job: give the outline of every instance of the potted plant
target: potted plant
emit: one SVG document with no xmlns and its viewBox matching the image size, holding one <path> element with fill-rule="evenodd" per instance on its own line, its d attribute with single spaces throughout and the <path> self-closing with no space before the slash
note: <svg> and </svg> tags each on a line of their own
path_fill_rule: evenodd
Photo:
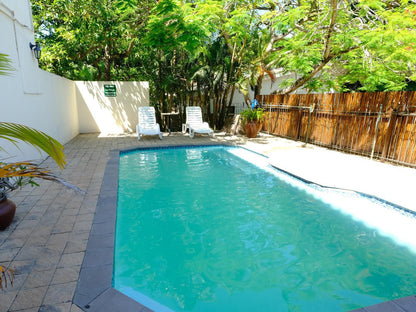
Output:
<svg viewBox="0 0 416 312">
<path fill-rule="evenodd" d="M 9 226 L 13 219 L 15 214 L 16 207 L 15 203 L 8 199 L 7 196 L 7 192 L 8 192 L 14 189 L 14 185 L 9 180 L 9 178 L 0 178 L 0 231 L 3 230 Z"/>
<path fill-rule="evenodd" d="M 265 114 L 264 109 L 260 108 L 255 108 L 253 109 L 249 108 L 245 110 L 244 110 L 239 114 L 242 118 L 242 125 L 246 133 L 247 137 L 252 138 L 256 137 L 258 133 L 261 128 L 263 119 L 264 119 Z"/>
<path fill-rule="evenodd" d="M 39 167 L 38 165 L 30 162 L 21 162 L 5 163 L 0 158 L 0 230 L 5 230 L 10 224 L 14 217 L 16 209 L 15 203 L 8 198 L 8 193 L 26 184 L 37 185 L 33 178 L 39 178 L 62 183 L 74 189 L 79 189 L 64 181 L 47 170 Z M 0 122 L 0 138 L 7 140 L 15 144 L 20 140 L 37 148 L 46 152 L 49 156 L 53 158 L 60 168 L 63 168 L 65 164 L 65 157 L 63 153 L 63 147 L 60 143 L 44 133 L 20 124 Z M 12 285 L 14 275 L 13 270 L 0 266 L 0 289 L 7 285 L 8 279 Z"/>
<path fill-rule="evenodd" d="M 0 158 L 0 230 L 4 230 L 10 223 L 14 215 L 15 205 L 7 198 L 8 193 L 24 185 L 29 184 L 33 186 L 38 185 L 34 180 L 36 178 L 58 182 L 77 190 L 79 189 L 66 182 L 46 169 L 40 167 L 35 163 L 26 161 L 22 161 L 9 163 L 4 162 Z M 5 122 L 0 122 L 0 138 L 16 144 L 18 140 L 22 141 L 33 146 L 39 150 L 46 152 L 50 157 L 54 159 L 58 166 L 62 169 L 66 163 L 62 145 L 57 141 L 48 135 L 40 131 L 20 124 Z"/>
<path fill-rule="evenodd" d="M 75 189 L 77 188 L 65 182 L 45 169 L 41 168 L 36 164 L 31 162 L 20 162 L 6 163 L 0 157 L 0 230 L 4 230 L 12 221 L 16 207 L 14 203 L 7 198 L 7 194 L 11 191 L 26 184 L 37 185 L 33 179 L 38 178 L 60 182 Z M 58 166 L 62 169 L 66 163 L 62 145 L 58 141 L 46 134 L 37 130 L 20 124 L 8 122 L 0 122 L 0 139 L 8 141 L 15 145 L 20 141 L 33 146 L 40 151 L 46 152 L 50 157 L 54 159 Z M 13 70 L 10 60 L 6 54 L 0 53 L 0 75 L 6 75 Z M 1 145 L 0 144 L 0 151 L 7 152 Z"/>
</svg>

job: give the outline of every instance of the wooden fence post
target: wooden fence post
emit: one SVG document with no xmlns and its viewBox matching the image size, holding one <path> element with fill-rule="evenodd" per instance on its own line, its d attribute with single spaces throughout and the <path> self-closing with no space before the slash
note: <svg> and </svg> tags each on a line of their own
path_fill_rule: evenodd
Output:
<svg viewBox="0 0 416 312">
<path fill-rule="evenodd" d="M 301 125 L 302 121 L 302 109 L 301 111 L 300 106 L 302 95 L 300 95 L 297 107 L 298 111 L 297 130 L 295 139 L 298 140 L 299 140 L 300 136 Z"/>
<path fill-rule="evenodd" d="M 270 99 L 268 100 L 269 110 L 269 114 L 268 129 L 268 134 L 270 134 L 270 130 L 271 116 L 271 109 L 272 105 Z M 262 101 L 263 103 L 263 100 Z"/>
<path fill-rule="evenodd" d="M 397 116 L 397 112 L 394 110 L 392 110 L 389 114 L 388 116 L 389 120 L 388 127 L 384 138 L 383 143 L 382 159 L 386 159 L 387 157 L 390 146 L 391 139 L 393 132 L 393 131 L 396 126 Z"/>
<path fill-rule="evenodd" d="M 307 130 L 305 142 L 305 146 L 308 142 L 309 136 L 310 123 L 311 115 L 314 111 L 315 107 L 315 103 L 311 103 L 313 104 L 309 107 L 308 113 L 308 117 Z"/>
<path fill-rule="evenodd" d="M 330 146 L 336 149 L 337 147 L 337 143 L 339 130 L 340 120 L 339 103 L 341 95 L 342 94 L 336 93 L 334 99 L 333 108 L 332 112 L 336 114 L 338 114 L 333 117 L 334 119 L 334 127 L 333 125 L 334 131 L 334 135 Z M 336 110 L 335 108 L 336 105 Z"/>
<path fill-rule="evenodd" d="M 375 132 L 372 147 L 372 149 L 370 157 L 372 160 L 374 156 L 374 154 L 376 144 L 378 131 L 379 129 L 379 125 L 382 113 L 383 105 L 383 103 L 381 103 L 377 118 L 375 128 Z"/>
<path fill-rule="evenodd" d="M 273 103 L 276 102 L 276 120 L 275 125 L 272 131 L 273 134 L 277 134 L 275 133 L 277 128 L 276 124 L 278 125 L 280 114 L 280 110 L 279 105 L 282 106 L 283 104 L 278 102 L 278 96 L 276 95 L 275 94 L 274 99 L 277 99 L 273 101 Z"/>
</svg>

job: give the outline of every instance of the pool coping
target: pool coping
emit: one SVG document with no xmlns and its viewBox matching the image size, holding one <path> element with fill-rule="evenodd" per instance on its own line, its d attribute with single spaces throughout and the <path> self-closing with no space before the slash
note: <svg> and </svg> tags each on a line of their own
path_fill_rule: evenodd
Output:
<svg viewBox="0 0 416 312">
<path fill-rule="evenodd" d="M 107 163 L 98 200 L 95 214 L 89 237 L 83 262 L 81 268 L 79 278 L 73 299 L 73 303 L 79 307 L 84 311 L 114 312 L 118 311 L 147 312 L 154 311 L 117 290 L 112 287 L 112 274 L 113 276 L 115 233 L 119 167 L 119 158 L 120 154 L 137 150 L 162 149 L 189 147 L 218 146 L 239 146 L 232 143 L 222 143 L 214 142 L 210 144 L 197 145 L 189 144 L 176 144 L 161 146 L 151 146 L 135 147 L 110 151 L 110 157 Z M 397 299 L 381 303 L 373 306 L 361 308 L 351 312 L 378 311 L 398 311 L 396 312 L 416 311 L 416 295 Z M 302 180 L 302 178 L 289 173 L 291 175 Z"/>
</svg>

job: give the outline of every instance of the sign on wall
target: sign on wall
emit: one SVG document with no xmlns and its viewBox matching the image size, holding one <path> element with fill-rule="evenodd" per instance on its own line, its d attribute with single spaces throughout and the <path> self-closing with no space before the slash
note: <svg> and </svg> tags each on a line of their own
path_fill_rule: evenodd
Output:
<svg viewBox="0 0 416 312">
<path fill-rule="evenodd" d="M 108 85 L 104 85 L 104 95 L 107 97 L 115 97 L 117 96 L 116 91 L 116 85 L 110 85 L 106 84 Z"/>
</svg>

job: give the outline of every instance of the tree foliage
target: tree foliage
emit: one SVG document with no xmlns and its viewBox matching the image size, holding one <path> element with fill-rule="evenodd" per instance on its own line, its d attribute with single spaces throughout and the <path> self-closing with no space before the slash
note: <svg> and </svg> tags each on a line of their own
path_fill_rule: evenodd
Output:
<svg viewBox="0 0 416 312">
<path fill-rule="evenodd" d="M 139 69 L 143 58 L 140 52 L 140 43 L 148 17 L 148 13 L 156 1 L 119 0 L 37 0 L 32 2 L 32 8 L 38 39 L 42 41 L 45 46 L 45 52 L 40 64 L 45 69 L 72 79 L 91 80 L 136 80 L 141 73 Z"/>
<path fill-rule="evenodd" d="M 218 128 L 222 127 L 236 88 L 245 94 L 247 103 L 251 100 L 248 91 L 253 90 L 255 95 L 260 94 L 263 78 L 267 75 L 273 80 L 280 74 L 290 74 L 291 78 L 285 80 L 279 86 L 278 93 L 290 93 L 302 88 L 310 91 L 347 90 L 349 86 L 368 91 L 384 91 L 405 89 L 416 80 L 416 0 L 391 1 L 387 0 L 308 0 L 301 1 L 245 0 L 195 0 L 189 3 L 172 0 L 94 0 L 42 0 L 33 1 L 34 18 L 39 39 L 44 41 L 46 54 L 41 63 L 44 68 L 73 79 L 98 80 L 150 80 L 152 103 L 161 110 L 166 111 L 178 106 L 182 113 L 186 105 L 200 105 L 212 124 Z"/>
<path fill-rule="evenodd" d="M 364 0 L 355 2 L 331 0 L 332 1 L 305 1 L 301 5 L 291 4 L 271 10 L 264 17 L 264 21 L 270 23 L 271 38 L 267 49 L 269 65 L 281 68 L 287 73 L 295 73 L 296 77 L 293 81 L 289 81 L 286 88 L 281 89 L 281 93 L 290 93 L 301 87 L 306 87 L 311 90 L 316 91 L 331 88 L 340 90 L 345 83 L 360 81 L 363 90 L 373 91 L 379 89 L 386 90 L 399 90 L 405 87 L 405 78 L 414 79 L 416 59 L 414 53 L 414 45 L 416 41 L 416 24 L 415 5 L 408 0 L 401 3 L 384 1 Z"/>
<path fill-rule="evenodd" d="M 0 53 L 0 75 L 6 75 L 10 73 L 13 69 L 11 65 L 11 62 L 7 55 L 5 54 Z"/>
</svg>

